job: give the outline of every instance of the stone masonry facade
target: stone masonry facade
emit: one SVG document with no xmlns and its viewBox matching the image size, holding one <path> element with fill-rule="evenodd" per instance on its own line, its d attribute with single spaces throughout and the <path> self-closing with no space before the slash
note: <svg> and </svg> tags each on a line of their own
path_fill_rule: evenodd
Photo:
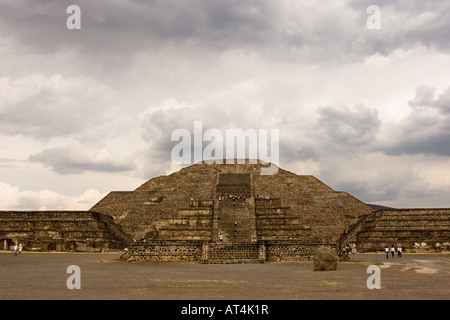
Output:
<svg viewBox="0 0 450 320">
<path fill-rule="evenodd" d="M 132 244 L 129 249 L 123 256 L 128 261 L 198 261 L 204 263 L 244 263 L 294 261 L 307 261 L 312 260 L 315 251 L 319 246 L 324 246 L 336 249 L 336 244 L 311 243 L 307 243 L 295 241 L 250 243 L 246 242 L 222 243 L 205 243 L 188 241 L 168 242 L 161 242 L 153 241 L 149 243 L 145 242 Z"/>
<path fill-rule="evenodd" d="M 131 239 L 113 220 L 110 216 L 104 214 L 88 211 L 0 211 L 0 243 L 3 250 L 11 250 L 14 245 L 22 244 L 23 250 L 34 251 L 72 251 L 91 252 L 121 250 L 128 245 Z"/>
</svg>

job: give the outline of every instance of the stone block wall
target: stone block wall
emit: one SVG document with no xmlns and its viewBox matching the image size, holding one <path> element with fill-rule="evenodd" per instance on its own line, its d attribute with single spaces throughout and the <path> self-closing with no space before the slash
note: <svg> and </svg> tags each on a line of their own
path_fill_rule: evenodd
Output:
<svg viewBox="0 0 450 320">
<path fill-rule="evenodd" d="M 120 226 L 114 223 L 111 217 L 99 213 L 86 211 L 0 211 L 0 244 L 4 250 L 10 250 L 14 244 L 23 244 L 23 250 L 30 250 L 49 251 L 53 250 L 62 251 L 94 251 L 123 250 L 128 244 L 130 240 L 129 236 L 123 232 Z"/>
<path fill-rule="evenodd" d="M 129 261 L 201 261 L 205 243 L 194 241 L 150 241 L 152 242 L 132 244 L 129 248 L 128 253 L 124 256 Z"/>
<path fill-rule="evenodd" d="M 229 243 L 209 243 L 190 241 L 153 241 L 149 242 L 133 244 L 125 256 L 129 261 L 195 261 L 205 263 L 244 263 L 294 261 L 308 261 L 313 259 L 314 253 L 319 246 L 327 246 L 336 249 L 336 245 L 332 244 L 301 242 L 297 241 L 262 242 L 256 243 L 243 242 Z"/>
<path fill-rule="evenodd" d="M 260 261 L 260 249 L 258 244 L 246 242 L 236 242 L 234 243 L 219 243 L 213 244 L 208 247 L 208 252 L 205 256 L 208 263 L 223 263 L 246 262 L 261 262 L 265 260 Z"/>
<path fill-rule="evenodd" d="M 422 249 L 437 250 L 448 250 L 450 241 L 450 209 L 382 209 L 364 219 L 362 228 L 357 234 L 356 247 L 359 252 L 380 251 L 386 246 L 401 246 L 407 251 L 413 251 L 418 249 L 417 243 L 421 245 L 418 247 Z"/>
<path fill-rule="evenodd" d="M 213 211 L 214 201 L 200 200 L 189 200 L 189 207 L 178 209 L 178 213 L 176 217 L 171 218 L 165 221 L 161 221 L 157 224 L 159 228 L 157 240 L 178 240 L 193 241 L 191 240 L 208 242 L 212 241 L 213 215 Z"/>
<path fill-rule="evenodd" d="M 281 200 L 277 198 L 271 198 L 269 199 L 261 199 L 255 201 L 256 208 L 257 228 L 257 236 L 259 241 L 281 241 L 285 240 L 294 241 L 322 242 L 320 237 L 313 233 L 310 224 L 305 222 L 305 214 L 293 211 L 290 207 L 282 206 Z"/>
<path fill-rule="evenodd" d="M 250 183 L 251 179 L 250 174 L 231 174 L 223 173 L 219 175 L 219 182 L 216 189 L 216 195 L 242 195 L 248 197 L 250 196 Z"/>
<path fill-rule="evenodd" d="M 332 243 L 330 244 L 318 243 L 314 243 L 298 241 L 275 241 L 271 242 L 265 242 L 266 260 L 270 262 L 283 261 L 308 261 L 313 259 L 314 253 L 318 247 L 322 246 L 326 246 L 337 250 L 336 244 Z"/>
</svg>

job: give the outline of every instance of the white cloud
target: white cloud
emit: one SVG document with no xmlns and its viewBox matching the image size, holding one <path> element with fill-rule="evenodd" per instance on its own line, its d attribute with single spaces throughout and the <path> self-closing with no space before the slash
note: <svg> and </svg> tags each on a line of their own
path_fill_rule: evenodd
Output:
<svg viewBox="0 0 450 320">
<path fill-rule="evenodd" d="M 47 140 L 53 137 L 77 136 L 94 126 L 98 126 L 113 119 L 115 115 L 110 105 L 115 95 L 113 90 L 86 76 L 80 76 L 66 78 L 58 74 L 48 76 L 41 74 L 33 74 L 17 79 L 6 77 L 0 78 L 0 89 L 3 93 L 0 98 L 0 111 L 2 122 L 2 133 L 10 135 L 20 135 Z M 107 133 L 98 132 L 102 137 Z"/>
<path fill-rule="evenodd" d="M 87 171 L 102 172 L 121 172 L 132 171 L 135 167 L 132 155 L 124 155 L 119 152 L 113 150 L 90 148 L 74 145 L 68 145 L 64 147 L 46 149 L 39 153 L 33 154 L 28 158 L 34 162 L 40 162 L 49 167 L 54 171 L 61 174 L 78 173 L 82 173 Z"/>
<path fill-rule="evenodd" d="M 29 191 L 21 191 L 19 188 L 0 181 L 0 193 L 3 195 L 0 201 L 0 207 L 4 210 L 87 210 L 93 206 L 97 202 L 107 194 L 102 194 L 96 190 L 92 189 L 87 190 L 81 195 L 74 197 L 63 195 L 51 190 Z"/>
</svg>

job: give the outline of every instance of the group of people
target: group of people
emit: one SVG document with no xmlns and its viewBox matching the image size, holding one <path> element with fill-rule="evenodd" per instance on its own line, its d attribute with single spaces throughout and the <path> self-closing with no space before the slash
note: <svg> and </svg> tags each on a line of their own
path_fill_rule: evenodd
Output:
<svg viewBox="0 0 450 320">
<path fill-rule="evenodd" d="M 20 245 L 18 247 L 16 243 L 13 248 L 14 253 L 15 257 L 17 254 L 21 254 L 21 252 L 23 248 L 22 244 L 18 244 Z"/>
<path fill-rule="evenodd" d="M 265 198 L 263 195 L 257 195 L 256 197 L 255 195 L 255 200 L 270 200 L 270 198 L 266 196 Z"/>
<path fill-rule="evenodd" d="M 217 198 L 219 201 L 224 200 L 230 199 L 234 201 L 243 199 L 244 201 L 246 200 L 246 196 L 241 194 L 237 195 L 231 194 L 220 194 L 222 195 L 218 195 Z M 266 196 L 261 195 L 257 195 L 253 198 L 256 200 L 270 200 L 270 198 Z"/>
<path fill-rule="evenodd" d="M 343 257 L 344 256 L 349 256 L 350 248 L 351 247 L 347 244 L 342 250 Z"/>
<path fill-rule="evenodd" d="M 390 246 L 392 247 L 386 246 L 384 250 L 386 255 L 386 259 L 390 258 L 389 257 L 389 254 L 391 254 L 392 258 L 395 256 L 395 252 L 397 251 L 398 257 L 399 259 L 402 255 L 402 252 L 403 250 L 401 246 L 397 247 L 397 249 L 395 249 L 394 245 Z"/>
<path fill-rule="evenodd" d="M 218 195 L 217 198 L 219 201 L 224 200 L 230 199 L 234 201 L 243 199 L 245 202 L 246 198 L 245 195 L 239 194 L 240 195 L 228 194 L 224 194 L 226 195 L 220 194 L 222 195 Z"/>
<path fill-rule="evenodd" d="M 234 238 L 238 237 L 237 236 L 237 222 L 234 222 L 234 226 L 232 230 L 234 235 Z M 222 233 L 219 233 L 219 237 L 218 238 L 219 242 L 223 242 L 223 237 Z"/>
</svg>

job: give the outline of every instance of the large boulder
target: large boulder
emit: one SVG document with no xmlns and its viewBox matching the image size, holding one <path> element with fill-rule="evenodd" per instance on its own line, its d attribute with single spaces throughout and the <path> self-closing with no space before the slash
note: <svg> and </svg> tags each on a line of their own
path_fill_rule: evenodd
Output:
<svg viewBox="0 0 450 320">
<path fill-rule="evenodd" d="M 335 270 L 337 269 L 337 265 L 338 257 L 336 251 L 330 248 L 326 247 L 319 247 L 316 251 L 314 255 L 314 271 L 320 271 Z"/>
</svg>

